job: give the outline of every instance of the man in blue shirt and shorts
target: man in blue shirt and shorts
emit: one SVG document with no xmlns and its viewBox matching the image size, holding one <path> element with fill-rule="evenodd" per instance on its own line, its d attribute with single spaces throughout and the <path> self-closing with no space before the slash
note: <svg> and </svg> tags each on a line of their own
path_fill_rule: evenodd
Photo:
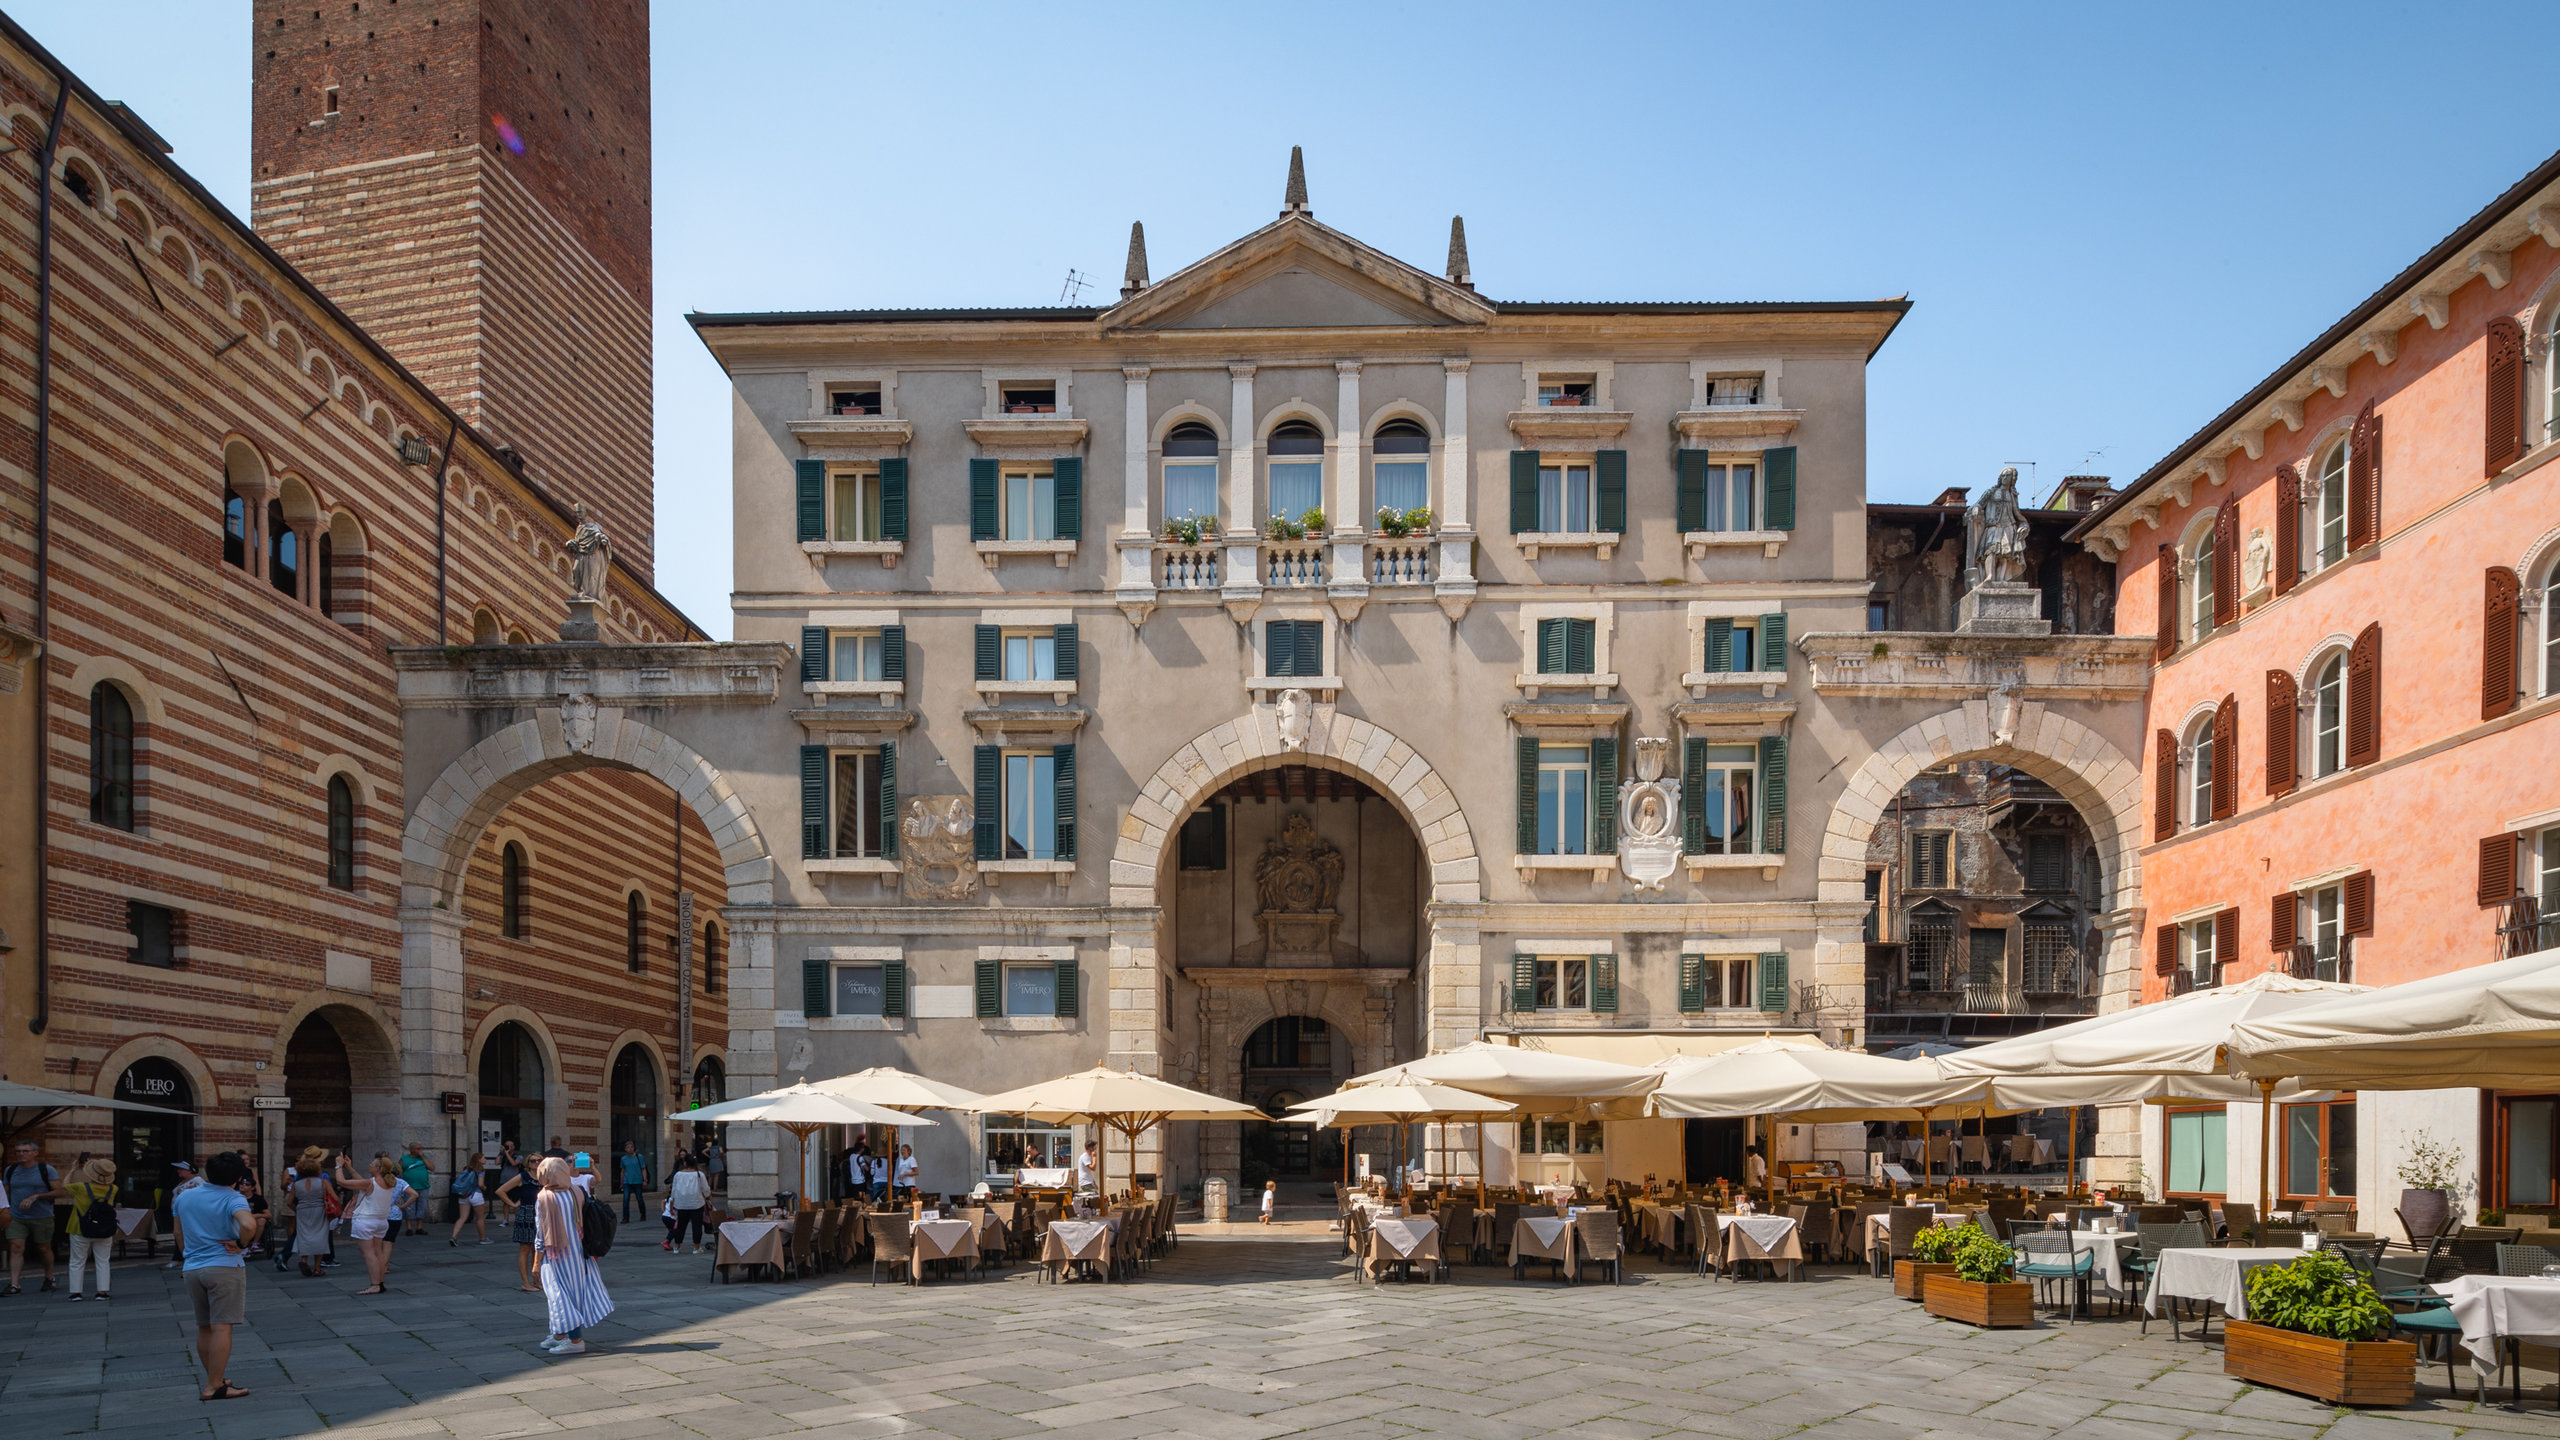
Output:
<svg viewBox="0 0 2560 1440">
<path fill-rule="evenodd" d="M 242 1193 L 249 1171 L 237 1152 L 221 1152 L 208 1159 L 203 1183 L 179 1193 L 171 1204 L 184 1238 L 183 1268 L 196 1322 L 196 1346 L 205 1370 L 204 1400 L 227 1400 L 245 1397 L 249 1392 L 227 1382 L 226 1368 L 232 1345 L 232 1327 L 245 1322 L 246 1268 L 241 1254 L 263 1229 L 265 1204 Z"/>
</svg>

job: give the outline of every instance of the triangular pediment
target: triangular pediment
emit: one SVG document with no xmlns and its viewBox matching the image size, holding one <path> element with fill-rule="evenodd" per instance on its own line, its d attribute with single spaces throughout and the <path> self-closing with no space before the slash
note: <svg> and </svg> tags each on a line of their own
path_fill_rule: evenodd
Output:
<svg viewBox="0 0 2560 1440">
<path fill-rule="evenodd" d="M 1304 216 L 1291 214 L 1138 292 L 1102 315 L 1104 329 L 1223 330 L 1320 329 L 1477 325 L 1492 318 L 1493 306 L 1471 291 L 1431 275 Z"/>
</svg>

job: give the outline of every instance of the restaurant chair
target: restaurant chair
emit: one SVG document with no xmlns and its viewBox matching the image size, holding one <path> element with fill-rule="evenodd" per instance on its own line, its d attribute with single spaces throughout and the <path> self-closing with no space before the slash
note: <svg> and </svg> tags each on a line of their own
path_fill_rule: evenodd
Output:
<svg viewBox="0 0 2560 1440">
<path fill-rule="evenodd" d="M 2546 1267 L 2560 1265 L 2560 1249 L 2536 1244 L 2509 1243 L 2497 1245 L 2497 1275 L 2508 1277 L 2538 1277 Z"/>
<path fill-rule="evenodd" d="M 880 1266 L 885 1263 L 893 1265 L 902 1283 L 910 1281 L 913 1255 L 912 1213 L 904 1210 L 874 1212 L 865 1217 L 865 1224 L 871 1241 L 872 1255 L 871 1284 L 876 1285 Z"/>
<path fill-rule="evenodd" d="M 1721 1240 L 1720 1213 L 1714 1205 L 1693 1201 L 1686 1206 L 1689 1241 L 1693 1252 L 1696 1273 L 1702 1276 L 1717 1266 Z"/>
<path fill-rule="evenodd" d="M 2255 1244 L 2255 1236 L 2260 1222 L 2254 1203 L 2226 1201 L 2222 1207 L 2224 1220 L 2222 1238 L 2235 1245 Z"/>
<path fill-rule="evenodd" d="M 2096 1205 L 2092 1206 L 2071 1206 L 2068 1211 L 2068 1228 L 2075 1230 L 2094 1229 L 2096 1220 L 2112 1218 L 2119 1213 L 2110 1206 Z"/>
<path fill-rule="evenodd" d="M 2392 1213 L 2399 1222 L 2411 1248 L 2419 1248 L 2423 1241 L 2434 1237 L 2429 1234 L 2423 1234 L 2396 1205 Z M 2449 1208 L 2444 1221 L 2437 1234 L 2449 1234 L 2459 1227 L 2459 1212 Z"/>
<path fill-rule="evenodd" d="M 2461 1266 L 2461 1274 L 2500 1274 L 2498 1252 L 2501 1246 L 2514 1245 L 2520 1241 L 2522 1231 L 2517 1227 L 2464 1226 L 2457 1230 L 2446 1249 Z"/>
<path fill-rule="evenodd" d="M 2136 1223 L 2175 1224 L 2188 1218 L 2185 1207 L 2174 1204 L 2145 1204 L 2132 1207 Z"/>
<path fill-rule="evenodd" d="M 785 1270 L 787 1278 L 811 1273 L 814 1267 L 814 1241 L 817 1213 L 809 1210 L 800 1210 L 793 1214 L 790 1222 L 791 1230 L 786 1252 Z"/>
<path fill-rule="evenodd" d="M 2438 1306 L 2407 1312 L 2394 1312 L 2390 1328 L 2394 1336 L 2410 1336 L 2424 1354 L 2430 1344 L 2441 1347 L 2447 1370 L 2449 1396 L 2458 1396 L 2458 1381 L 2455 1368 L 2456 1358 L 2464 1350 L 2462 1327 L 2449 1308 Z M 2485 1403 L 2486 1380 L 2475 1371 L 2475 1403 Z"/>
<path fill-rule="evenodd" d="M 2334 1254 L 2345 1260 L 2360 1273 L 2370 1277 L 2381 1255 L 2384 1242 L 2378 1237 L 2324 1231 L 2320 1243 L 2322 1252 Z"/>
<path fill-rule="evenodd" d="M 810 1261 L 813 1272 L 823 1273 L 833 1255 L 838 1230 L 842 1222 L 842 1206 L 830 1206 L 818 1214 L 811 1246 Z"/>
<path fill-rule="evenodd" d="M 1456 1255 L 1463 1253 L 1472 1258 L 1476 1211 L 1472 1205 L 1464 1201 L 1452 1200 L 1441 1204 L 1436 1218 L 1438 1226 L 1443 1268 L 1453 1263 Z"/>
<path fill-rule="evenodd" d="M 1832 1263 L 1837 1260 L 1836 1223 L 1837 1212 L 1835 1206 L 1825 1201 L 1801 1207 L 1803 1212 L 1798 1218 L 1800 1243 L 1807 1252 L 1807 1263 Z"/>
<path fill-rule="evenodd" d="M 1904 1206 L 1888 1211 L 1888 1231 L 1885 1247 L 1875 1255 L 1876 1273 L 1880 1278 L 1890 1276 L 1893 1262 L 1913 1254 L 1913 1242 L 1921 1231 L 1934 1224 L 1933 1212 L 1914 1206 Z"/>
<path fill-rule="evenodd" d="M 848 1271 L 855 1262 L 861 1245 L 865 1237 L 862 1220 L 867 1208 L 857 1203 L 845 1208 L 836 1230 L 835 1250 L 833 1257 L 838 1272 Z"/>
<path fill-rule="evenodd" d="M 1574 1217 L 1576 1236 L 1574 1270 L 1577 1284 L 1584 1269 L 1595 1263 L 1606 1264 L 1610 1269 L 1613 1285 L 1622 1283 L 1622 1232 L 1616 1215 L 1605 1211 L 1587 1211 Z"/>
<path fill-rule="evenodd" d="M 1506 1263 L 1511 1249 L 1514 1227 L 1522 1212 L 1522 1204 L 1515 1200 L 1505 1200 L 1495 1204 L 1492 1244 L 1493 1257 L 1496 1263 Z"/>
<path fill-rule="evenodd" d="M 2014 1270 L 2019 1279 L 2035 1283 L 2040 1291 L 2054 1284 L 2066 1284 L 2065 1312 L 2074 1320 L 2087 1313 L 2096 1256 L 2094 1250 L 2084 1248 L 2075 1232 L 2043 1230 L 2023 1235 L 2014 1245 L 2015 1257 Z"/>
</svg>

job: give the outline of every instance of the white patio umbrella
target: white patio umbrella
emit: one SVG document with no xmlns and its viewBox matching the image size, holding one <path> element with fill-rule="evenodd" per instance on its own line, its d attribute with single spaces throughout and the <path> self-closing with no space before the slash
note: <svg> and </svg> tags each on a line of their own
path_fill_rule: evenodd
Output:
<svg viewBox="0 0 2560 1440">
<path fill-rule="evenodd" d="M 2547 1086 L 2560 1081 L 2560 949 L 2342 996 L 2236 1026 L 2228 1040 L 2230 1068 L 2255 1078 L 2279 1076 L 2344 1089 L 2514 1088 Z"/>
<path fill-rule="evenodd" d="M 1136 1184 L 1137 1136 L 1147 1128 L 1167 1120 L 1238 1120 L 1263 1117 L 1263 1112 L 1250 1104 L 1200 1092 L 1136 1072 L 1097 1068 L 981 1098 L 970 1108 L 989 1113 L 1015 1114 L 1056 1123 L 1088 1123 L 1123 1133 L 1129 1143 L 1132 1183 Z"/>
<path fill-rule="evenodd" d="M 0 1135 L 13 1140 L 18 1134 L 29 1131 L 65 1110 L 96 1109 L 180 1116 L 189 1112 L 111 1098 L 0 1081 Z"/>
<path fill-rule="evenodd" d="M 2224 1073 L 2227 1047 L 2236 1028 L 2369 990 L 2365 987 L 2296 978 L 2270 970 L 2231 985 L 2213 987 L 1944 1056 L 1934 1062 L 1951 1076 L 2063 1078 L 2100 1076 L 2211 1077 Z M 2268 1163 L 2276 1079 L 2258 1077 L 2256 1098 L 2261 1106 L 2259 1216 L 2268 1209 Z"/>
<path fill-rule="evenodd" d="M 1713 1055 L 1672 1057 L 1655 1065 L 1663 1081 L 1645 1100 L 1647 1113 L 1676 1118 L 1756 1118 L 1766 1136 L 1771 1118 L 1782 1115 L 1799 1122 L 1866 1120 L 1929 1121 L 1944 1116 L 1986 1113 L 1985 1081 L 1949 1078 L 1928 1060 L 1899 1059 L 1768 1039 Z M 1773 1202 L 1775 1193 L 1774 1155 L 1764 1156 L 1764 1179 Z"/>
<path fill-rule="evenodd" d="M 974 1111 L 984 1097 L 976 1092 L 890 1066 L 879 1066 L 809 1083 L 814 1089 L 906 1114 L 932 1109 Z M 890 1125 L 889 1161 L 894 1178 L 899 1125 Z"/>
<path fill-rule="evenodd" d="M 1521 1115 L 1549 1115 L 1581 1110 L 1596 1118 L 1610 1108 L 1633 1114 L 1642 1098 L 1660 1083 L 1661 1075 L 1653 1069 L 1478 1041 L 1350 1079 L 1345 1088 L 1397 1080 L 1414 1080 L 1452 1086 L 1486 1096 L 1513 1101 Z"/>
<path fill-rule="evenodd" d="M 1349 1128 L 1374 1124 L 1401 1125 L 1429 1121 L 1474 1122 L 1477 1127 L 1479 1204 L 1484 1200 L 1484 1122 L 1516 1114 L 1518 1107 L 1511 1102 L 1389 1071 L 1387 1079 L 1375 1083 L 1351 1085 L 1331 1095 L 1292 1104 L 1293 1118 L 1323 1128 Z"/>
<path fill-rule="evenodd" d="M 792 1132 L 799 1141 L 801 1170 L 805 1174 L 808 1135 L 829 1125 L 933 1125 L 937 1122 L 834 1094 L 804 1083 L 683 1112 L 683 1119 L 698 1122 L 731 1121 L 762 1121 Z"/>
</svg>

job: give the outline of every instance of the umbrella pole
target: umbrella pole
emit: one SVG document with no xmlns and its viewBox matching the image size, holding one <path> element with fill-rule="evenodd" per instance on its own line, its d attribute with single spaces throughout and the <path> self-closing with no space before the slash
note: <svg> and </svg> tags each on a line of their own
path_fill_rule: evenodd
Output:
<svg viewBox="0 0 2560 1440">
<path fill-rule="evenodd" d="M 1486 1162 L 1485 1121 L 1480 1116 L 1476 1122 L 1478 1159 L 1478 1192 L 1477 1205 L 1480 1210 L 1486 1203 Z"/>
<path fill-rule="evenodd" d="M 2276 1083 L 2273 1079 L 2261 1079 L 2256 1082 L 2260 1091 L 2261 1111 L 2261 1141 L 2259 1149 L 2259 1165 L 2260 1179 L 2258 1215 L 2258 1238 L 2263 1239 L 2269 1213 L 2271 1176 L 2269 1168 L 2272 1106 L 2272 1091 Z"/>
<path fill-rule="evenodd" d="M 2075 1191 L 2077 1183 L 2077 1144 L 2079 1107 L 2075 1105 L 2069 1109 L 2069 1125 L 2066 1158 L 2065 1192 L 2066 1198 Z"/>
</svg>

